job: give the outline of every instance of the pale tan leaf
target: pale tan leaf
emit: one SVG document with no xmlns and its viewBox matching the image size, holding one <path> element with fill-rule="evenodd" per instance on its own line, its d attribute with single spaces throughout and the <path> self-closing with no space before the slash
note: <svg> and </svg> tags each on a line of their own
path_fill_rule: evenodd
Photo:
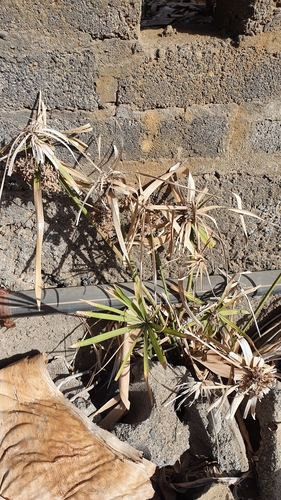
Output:
<svg viewBox="0 0 281 500">
<path fill-rule="evenodd" d="M 191 174 L 192 173 L 189 173 L 188 178 L 188 191 L 187 198 L 188 202 L 192 202 L 194 200 L 195 196 L 195 183 L 193 178 Z"/>
<path fill-rule="evenodd" d="M 118 380 L 119 384 L 119 391 L 121 400 L 127 410 L 131 409 L 130 408 L 129 393 L 130 377 L 130 356 L 126 363 Z M 124 340 L 122 344 L 121 351 L 121 355 L 120 366 L 125 359 L 128 352 L 131 346 L 133 341 L 132 337 L 132 333 L 129 331 L 124 334 Z M 135 336 L 135 331 L 134 334 Z"/>
<path fill-rule="evenodd" d="M 103 413 L 112 408 L 110 412 L 108 412 L 106 416 L 99 422 L 99 426 L 104 429 L 109 429 L 109 427 L 119 421 L 122 417 L 128 411 L 124 403 L 121 400 L 120 393 L 109 400 L 91 416 L 95 417 Z"/>
<path fill-rule="evenodd" d="M 198 194 L 196 198 L 196 203 L 198 206 L 203 198 L 205 204 L 206 202 L 214 197 L 214 195 L 210 194 L 206 197 L 204 197 L 208 194 L 208 190 L 207 186 L 202 189 L 204 190 L 198 191 L 197 190 Z"/>
<path fill-rule="evenodd" d="M 38 178 L 34 177 L 34 201 L 36 216 L 36 224 L 37 228 L 36 241 L 35 271 L 35 295 L 38 309 L 40 310 L 41 301 L 42 285 L 41 269 L 42 255 L 42 250 L 44 230 L 44 216 L 42 194 L 42 189 L 41 185 L 40 174 L 38 174 Z"/>
<path fill-rule="evenodd" d="M 93 414 L 93 416 L 97 416 L 115 406 L 120 402 L 120 395 L 118 394 L 109 400 Z M 73 347 L 72 345 L 71 347 Z"/>
<path fill-rule="evenodd" d="M 36 117 L 37 122 L 42 126 L 46 126 L 46 107 L 42 99 L 42 94 L 41 89 L 38 94 L 38 105 Z"/>
<path fill-rule="evenodd" d="M 217 375 L 228 379 L 230 375 L 231 371 L 231 367 L 230 364 L 225 363 L 224 359 L 218 354 L 215 353 L 211 351 L 208 351 L 206 359 L 198 358 L 194 357 L 193 359 L 197 360 L 198 361 L 204 366 Z"/>
<path fill-rule="evenodd" d="M 30 359 L 26 358 L 5 368 L 0 371 L 0 429 L 1 451 L 0 486 L 0 497 L 11 500 L 121 500 L 147 500 L 152 498 L 154 493 L 149 478 L 154 472 L 156 466 L 141 458 L 141 454 L 106 431 L 91 423 L 89 419 L 60 393 L 50 378 L 45 365 L 46 356 L 38 355 Z"/>
<path fill-rule="evenodd" d="M 88 123 L 81 126 L 67 130 L 61 132 L 65 135 L 74 135 L 82 133 L 87 133 L 92 131 L 93 130 L 92 126 Z M 85 147 L 87 147 L 87 146 L 84 142 Z M 79 142 L 83 142 L 81 141 L 79 140 Z M 78 140 L 77 137 L 76 140 Z"/>
<path fill-rule="evenodd" d="M 60 163 L 71 176 L 75 179 L 82 182 L 88 186 L 92 184 L 93 182 L 91 178 L 80 172 L 71 167 L 67 164 L 64 162 L 60 160 Z"/>
<path fill-rule="evenodd" d="M 242 215 L 245 215 L 253 217 L 261 221 L 263 221 L 262 217 L 259 216 L 255 214 L 250 211 L 243 209 L 228 208 L 228 210 Z"/>
<path fill-rule="evenodd" d="M 124 404 L 121 400 L 99 423 L 99 426 L 104 429 L 109 429 L 111 425 L 116 423 L 120 421 L 124 414 L 126 414 L 128 410 L 126 408 Z"/>
<path fill-rule="evenodd" d="M 101 159 L 101 135 L 100 134 L 97 141 L 98 153 L 98 157 L 100 161 Z"/>
<path fill-rule="evenodd" d="M 17 138 L 12 145 L 7 160 L 8 171 L 6 175 L 11 176 L 14 166 L 14 164 L 16 157 L 23 147 L 24 144 L 26 144 L 31 135 L 30 133 L 21 133 Z M 13 154 L 11 154 L 13 150 L 13 148 L 16 144 L 17 140 L 18 140 L 21 139 Z M 23 139 L 20 138 L 23 136 Z"/>
<path fill-rule="evenodd" d="M 120 219 L 118 201 L 116 197 L 111 190 L 110 190 L 107 195 L 112 214 L 113 222 L 118 240 L 120 245 L 121 250 L 125 259 L 129 262 L 129 258 L 128 254 L 121 227 L 120 223 Z"/>
<path fill-rule="evenodd" d="M 238 209 L 233 209 L 231 208 L 228 210 L 239 214 L 240 216 L 241 225 L 243 230 L 246 242 L 248 241 L 248 236 L 245 221 L 243 216 L 246 215 L 254 217 L 260 219 L 258 220 L 262 220 L 260 217 L 254 214 L 249 211 L 245 210 L 242 209 L 242 201 L 240 196 L 236 193 L 232 192 L 237 202 Z"/>
<path fill-rule="evenodd" d="M 199 213 L 202 214 L 207 214 L 205 213 L 211 210 L 222 208 L 222 206 L 220 205 L 206 205 L 208 206 L 200 207 L 198 210 Z"/>
<path fill-rule="evenodd" d="M 163 183 L 171 178 L 175 173 L 175 172 L 179 173 L 183 173 L 188 168 L 185 166 L 179 164 L 181 163 L 177 163 L 174 167 L 170 167 L 172 168 L 166 173 L 162 175 L 158 178 L 153 181 L 143 192 L 144 201 L 145 200 L 147 200 L 156 189 L 160 187 Z"/>
</svg>

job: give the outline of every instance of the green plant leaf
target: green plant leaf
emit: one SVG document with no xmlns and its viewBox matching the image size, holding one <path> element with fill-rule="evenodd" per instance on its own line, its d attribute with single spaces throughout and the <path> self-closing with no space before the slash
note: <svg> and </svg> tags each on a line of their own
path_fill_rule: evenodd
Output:
<svg viewBox="0 0 281 500">
<path fill-rule="evenodd" d="M 123 327 L 101 334 L 98 335 L 82 341 L 79 341 L 71 346 L 71 348 L 75 348 L 79 347 L 88 346 L 94 344 L 100 343 L 118 336 L 122 335 L 127 332 L 142 327 L 142 325 L 139 325 L 135 324 L 137 325 Z"/>
<path fill-rule="evenodd" d="M 155 332 L 152 328 L 148 327 L 148 329 L 149 337 L 156 355 L 159 361 L 163 366 L 165 369 L 167 365 L 167 361 L 162 349 L 158 342 Z"/>
</svg>

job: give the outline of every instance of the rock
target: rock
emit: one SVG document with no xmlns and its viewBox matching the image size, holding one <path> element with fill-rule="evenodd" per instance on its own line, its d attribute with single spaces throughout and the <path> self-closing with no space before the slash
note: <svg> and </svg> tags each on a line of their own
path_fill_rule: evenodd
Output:
<svg viewBox="0 0 281 500">
<path fill-rule="evenodd" d="M 228 486 L 224 484 L 213 484 L 211 487 L 206 490 L 203 494 L 199 496 L 200 500 L 234 500 L 234 498 Z"/>
<path fill-rule="evenodd" d="M 85 390 L 85 386 L 76 378 L 71 375 L 67 367 L 65 359 L 61 357 L 53 360 L 47 364 L 47 368 L 50 376 L 55 384 L 66 398 L 67 397 L 78 408 L 87 416 L 89 416 L 96 411 L 96 407 L 92 404 L 89 393 Z"/>
<path fill-rule="evenodd" d="M 208 412 L 208 401 L 201 402 L 196 401 L 193 405 L 185 409 L 184 421 L 188 423 L 190 432 L 190 450 L 193 455 L 203 455 L 211 458 L 217 461 L 221 469 L 235 475 L 248 470 L 249 466 L 244 443 L 238 426 L 235 420 L 224 419 L 229 407 L 228 401 L 226 401 L 220 413 Z"/>
<path fill-rule="evenodd" d="M 276 388 L 269 393 L 261 402 L 257 409 L 257 414 L 260 424 L 261 442 L 258 454 L 258 460 L 256 464 L 260 494 L 261 499 L 269 498 L 272 500 L 280 500 L 281 480 L 281 429 L 280 425 L 281 419 L 281 383 L 278 381 Z"/>
<path fill-rule="evenodd" d="M 167 405 L 175 396 L 177 391 L 176 386 L 180 383 L 186 373 L 185 367 L 174 367 L 168 366 L 165 371 L 159 363 L 154 363 L 150 369 L 149 381 L 151 390 L 153 395 L 153 406 L 151 406 L 145 383 L 143 379 L 131 385 L 130 391 L 131 409 L 125 418 L 125 422 L 116 424 L 112 430 L 112 432 L 123 441 L 127 442 L 137 449 L 143 452 L 143 457 L 149 459 L 159 467 L 167 465 L 173 465 L 189 447 L 189 431 L 188 426 L 184 425 L 179 419 L 174 409 L 174 403 Z"/>
</svg>

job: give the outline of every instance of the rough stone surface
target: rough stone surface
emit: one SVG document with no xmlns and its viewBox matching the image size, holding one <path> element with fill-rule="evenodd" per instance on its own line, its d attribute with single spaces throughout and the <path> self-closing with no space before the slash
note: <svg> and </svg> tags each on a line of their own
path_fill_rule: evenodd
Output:
<svg viewBox="0 0 281 500">
<path fill-rule="evenodd" d="M 50 36 L 58 35 L 68 30 L 75 34 L 75 39 L 79 32 L 89 33 L 92 38 L 97 39 L 118 38 L 123 39 L 136 38 L 139 30 L 141 6 L 141 0 L 129 0 L 125 2 L 118 0 L 84 0 L 78 3 L 74 0 L 58 1 L 51 1 L 43 4 L 39 1 L 20 0 L 12 3 L 4 0 L 1 6 L 1 18 L 3 22 L 3 31 L 4 35 L 11 30 L 18 29 L 29 32 L 40 33 L 42 29 Z"/>
<path fill-rule="evenodd" d="M 94 413 L 96 409 L 92 403 L 90 397 L 89 392 L 85 391 L 85 387 L 79 378 L 70 373 L 65 358 L 61 357 L 57 357 L 49 362 L 47 366 L 48 371 L 52 379 L 61 392 L 65 395 L 64 396 L 71 400 L 75 406 L 81 410 L 87 417 Z"/>
<path fill-rule="evenodd" d="M 1 348 L 1 360 L 14 356 L 36 350 L 40 352 L 46 352 L 51 360 L 54 356 L 63 356 L 68 362 L 72 361 L 75 355 L 75 350 L 70 348 L 73 343 L 82 338 L 85 332 L 80 320 L 76 317 L 72 316 L 63 316 L 49 315 L 51 316 L 33 318 L 31 317 L 17 319 L 15 328 L 9 329 L 1 328 L 0 346 Z"/>
<path fill-rule="evenodd" d="M 127 417 L 130 423 L 122 423 L 116 424 L 112 430 L 114 434 L 122 440 L 127 442 L 137 449 L 143 451 L 144 457 L 150 460 L 158 466 L 173 465 L 189 447 L 189 432 L 188 427 L 181 423 L 176 414 L 173 404 L 165 405 L 175 397 L 176 389 L 177 384 L 181 382 L 187 370 L 182 367 L 170 367 L 169 365 L 165 371 L 160 364 L 153 364 L 150 369 L 149 382 L 153 397 L 153 406 L 151 406 L 148 395 L 146 386 L 144 382 L 137 382 L 131 386 L 130 396 L 131 398 L 131 409 Z"/>
<path fill-rule="evenodd" d="M 280 400 L 281 385 L 279 381 L 276 388 L 259 404 L 257 416 L 260 424 L 261 442 L 258 454 L 258 462 L 256 463 L 258 475 L 258 481 L 261 498 L 270 498 L 273 500 L 279 500 L 280 496 L 281 482 L 281 430 L 280 426 L 281 418 L 281 398 Z"/>
<path fill-rule="evenodd" d="M 277 153 L 281 148 L 281 120 L 272 122 L 271 120 L 265 120 L 260 122 L 256 123 L 256 128 L 254 134 L 254 139 L 253 141 L 255 150 L 260 150 L 266 153 L 271 154 Z"/>
<path fill-rule="evenodd" d="M 200 500 L 234 500 L 234 498 L 228 486 L 223 484 L 214 484 L 206 490 L 203 494 L 200 494 Z"/>
<path fill-rule="evenodd" d="M 142 59 L 139 52 L 140 65 L 137 71 L 131 74 L 129 78 L 121 80 L 118 100 L 120 104 L 135 104 L 141 109 L 147 109 L 173 107 L 187 107 L 194 104 L 217 104 L 234 102 L 239 104 L 257 99 L 262 99 L 266 101 L 269 97 L 279 97 L 280 89 L 279 66 L 280 62 L 280 36 L 276 33 L 263 34 L 256 39 L 248 38 L 242 39 L 238 47 L 234 46 L 230 38 L 223 40 L 205 35 L 200 38 L 192 34 L 188 36 L 180 33 L 170 39 L 158 40 L 155 33 L 142 34 L 140 47 L 144 53 Z"/>
<path fill-rule="evenodd" d="M 152 158 L 163 157 L 170 158 L 199 156 L 213 158 L 219 153 L 227 152 L 229 145 L 232 123 L 237 111 L 236 106 L 191 106 L 187 108 L 172 108 L 141 111 L 132 111 L 128 105 L 120 105 L 118 109 L 116 116 L 122 128 L 126 150 L 125 156 L 129 158 L 133 156 L 140 161 L 143 157 Z M 166 141 L 163 145 L 162 137 L 166 136 Z M 138 141 L 138 148 L 134 147 Z"/>
<path fill-rule="evenodd" d="M 228 472 L 234 476 L 249 469 L 249 463 L 247 457 L 244 443 L 239 429 L 235 420 L 226 420 L 225 417 L 229 406 L 227 400 L 220 413 L 213 412 L 207 413 L 208 402 L 196 402 L 192 405 L 186 407 L 183 421 L 189 426 L 190 434 L 190 450 L 193 455 L 198 456 L 206 456 L 217 461 L 221 469 Z"/>
<path fill-rule="evenodd" d="M 225 240 L 225 250 L 229 263 L 229 271 L 233 272 L 277 269 L 281 267 L 279 226 L 280 218 L 280 194 L 281 178 L 278 174 L 277 167 L 273 164 L 270 171 L 253 176 L 250 172 L 240 170 L 222 174 L 206 166 L 198 168 L 200 175 L 194 175 L 197 188 L 201 189 L 207 186 L 210 192 L 216 194 L 215 202 L 223 206 L 236 207 L 231 192 L 236 192 L 241 196 L 244 208 L 263 218 L 263 221 L 249 217 L 245 218 L 249 237 L 247 247 L 244 243 L 242 230 L 239 217 L 226 211 L 224 208 L 213 213 L 217 220 L 222 236 Z M 130 280 L 131 278 L 109 249 L 97 236 L 93 228 L 82 218 L 79 225 L 75 228 L 76 210 L 66 196 L 59 194 L 44 195 L 45 219 L 45 232 L 43 246 L 42 270 L 44 286 L 49 287 L 64 286 L 82 286 L 91 284 L 121 282 Z M 32 191 L 26 188 L 17 176 L 13 176 L 6 186 L 2 203 L 0 234 L 0 248 L 2 257 L 0 261 L 1 285 L 12 290 L 28 290 L 34 288 L 35 244 L 36 225 Z M 218 273 L 218 266 L 222 266 L 220 245 L 216 245 L 210 258 L 210 272 Z M 177 265 L 173 262 L 166 262 L 166 271 L 172 278 L 177 278 Z M 151 267 L 147 264 L 143 269 L 144 279 L 151 279 Z M 149 164 L 154 176 L 157 172 L 154 164 Z M 134 180 L 134 166 L 131 172 L 131 180 Z"/>
<path fill-rule="evenodd" d="M 276 28 L 279 24 L 280 19 L 279 14 L 279 6 L 277 1 L 271 0 L 236 0 L 235 3 L 230 0 L 217 0 L 215 15 L 215 23 L 222 31 L 238 35 L 242 33 L 246 33 L 249 35 L 254 35 Z"/>
<path fill-rule="evenodd" d="M 115 25 L 133 29 L 140 13 L 140 2 L 126 2 L 121 4 L 117 2 L 84 2 L 79 8 L 75 3 L 52 2 L 44 7 L 37 2 L 4 2 L 0 16 L 0 35 L 1 57 L 0 77 L 1 105 L 0 141 L 4 143 L 26 124 L 40 88 L 50 113 L 50 125 L 61 125 L 65 128 L 91 121 L 94 129 L 91 154 L 96 154 L 96 139 L 101 133 L 103 149 L 107 148 L 116 137 L 115 117 L 120 121 L 124 142 L 124 160 L 138 162 L 144 171 L 143 161 L 155 161 L 159 170 L 163 161 L 173 158 L 177 159 L 194 158 L 199 160 L 206 159 L 217 169 L 231 169 L 234 162 L 253 170 L 257 163 L 267 163 L 281 157 L 277 144 L 279 133 L 278 123 L 269 123 L 264 108 L 280 109 L 280 68 L 281 36 L 279 30 L 267 31 L 255 37 L 242 36 L 236 44 L 231 38 L 218 36 L 214 33 L 177 32 L 169 37 L 161 37 L 161 30 L 148 30 L 110 37 L 107 33 L 117 13 L 120 19 Z M 94 34 L 93 29 L 99 30 L 97 21 L 93 23 L 93 15 L 101 20 L 105 34 Z M 50 25 L 57 28 L 55 38 L 50 31 Z M 261 147 L 264 137 L 266 146 Z"/>
</svg>

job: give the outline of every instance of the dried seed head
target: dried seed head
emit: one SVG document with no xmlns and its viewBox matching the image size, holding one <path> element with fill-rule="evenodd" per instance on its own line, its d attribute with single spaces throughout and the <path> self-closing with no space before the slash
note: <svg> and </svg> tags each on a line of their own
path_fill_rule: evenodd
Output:
<svg viewBox="0 0 281 500">
<path fill-rule="evenodd" d="M 111 241 L 115 240 L 116 236 L 115 228 L 114 225 L 112 217 L 112 213 L 109 207 L 108 207 L 102 203 L 98 204 L 99 203 L 96 203 L 93 208 L 91 215 L 97 224 L 100 228 L 108 237 Z"/>
<path fill-rule="evenodd" d="M 275 386 L 276 382 L 275 374 L 277 369 L 268 365 L 265 365 L 261 367 L 256 366 L 252 368 L 250 367 L 245 367 L 245 373 L 240 380 L 239 385 L 238 392 L 246 394 L 251 397 L 257 397 L 260 401 L 266 393 Z"/>
<path fill-rule="evenodd" d="M 186 208 L 187 208 L 185 212 L 179 211 L 178 210 L 179 216 L 177 219 L 178 224 L 180 225 L 185 224 L 190 222 L 190 223 L 194 224 L 196 216 L 193 204 L 191 202 L 187 202 L 186 204 Z"/>
<path fill-rule="evenodd" d="M 49 192 L 57 192 L 61 191 L 61 187 L 58 178 L 58 173 L 55 169 L 50 163 L 46 162 L 41 170 L 41 181 L 42 189 Z M 35 167 L 34 160 L 31 154 L 28 154 L 24 157 L 20 157 L 15 161 L 14 171 L 20 174 L 31 188 L 33 184 L 34 173 Z"/>
</svg>

